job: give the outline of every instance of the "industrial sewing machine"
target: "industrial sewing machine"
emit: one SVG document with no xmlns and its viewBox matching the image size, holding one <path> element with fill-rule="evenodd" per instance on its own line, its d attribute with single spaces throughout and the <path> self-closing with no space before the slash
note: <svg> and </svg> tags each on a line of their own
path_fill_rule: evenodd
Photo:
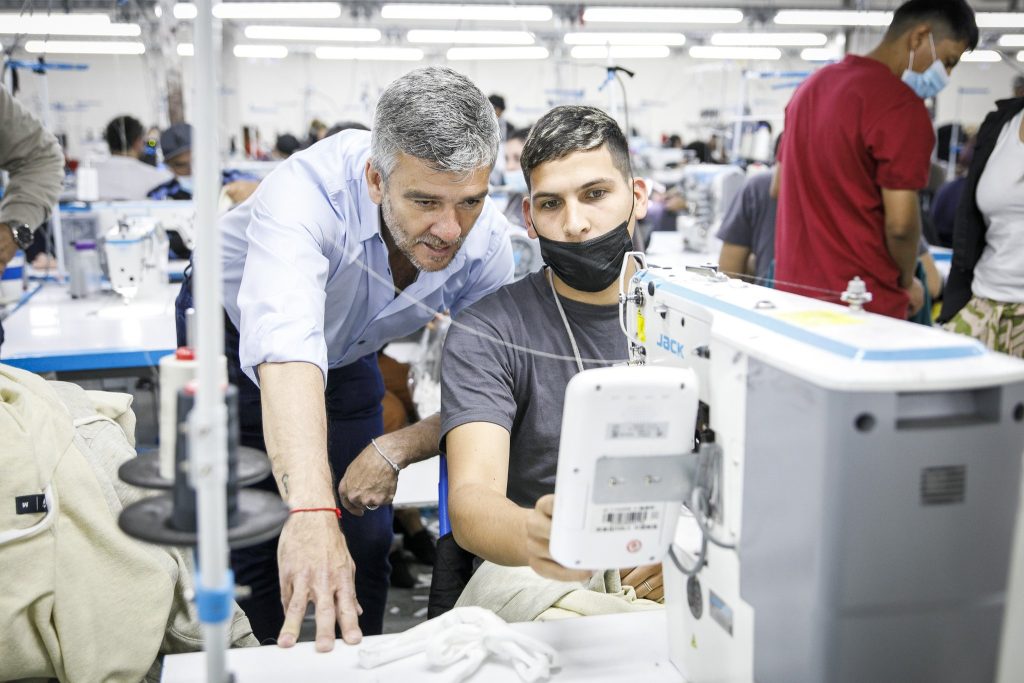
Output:
<svg viewBox="0 0 1024 683">
<path fill-rule="evenodd" d="M 677 219 L 677 231 L 681 233 L 684 249 L 699 252 L 707 250 L 710 241 L 714 238 L 726 214 L 738 196 L 745 181 L 745 174 L 739 167 L 727 165 L 705 164 L 696 164 L 683 167 L 683 177 L 681 183 L 687 206 L 687 213 L 680 215 Z"/>
<path fill-rule="evenodd" d="M 644 266 L 623 289 L 623 323 L 640 367 L 581 372 L 567 390 L 551 547 L 555 558 L 567 566 L 598 569 L 601 557 L 645 563 L 669 547 L 663 566 L 672 663 L 690 683 L 954 682 L 995 681 L 1024 450 L 1024 362 L 988 351 L 969 338 L 730 279 L 710 268 L 664 269 Z M 654 389 L 630 373 L 660 369 L 680 386 Z M 665 428 L 663 405 L 669 405 L 683 428 Z M 629 457 L 635 465 L 610 475 L 609 465 Z M 694 410 L 684 394 L 695 384 L 700 403 Z"/>
<path fill-rule="evenodd" d="M 84 244 L 95 244 L 98 248 L 102 270 L 115 290 L 127 299 L 142 295 L 167 279 L 169 245 L 185 254 L 194 244 L 194 204 L 190 201 L 136 201 L 132 202 L 94 202 L 88 205 L 64 207 L 61 213 L 66 268 L 70 276 L 70 293 L 74 297 L 86 296 L 93 288 L 84 281 L 96 276 L 94 266 L 86 260 L 96 258 L 89 252 L 79 248 Z"/>
</svg>

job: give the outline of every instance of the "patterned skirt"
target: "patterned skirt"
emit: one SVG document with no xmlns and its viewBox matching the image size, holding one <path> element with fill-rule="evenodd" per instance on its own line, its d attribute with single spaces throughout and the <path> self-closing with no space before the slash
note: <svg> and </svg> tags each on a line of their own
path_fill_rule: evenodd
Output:
<svg viewBox="0 0 1024 683">
<path fill-rule="evenodd" d="M 946 330 L 976 338 L 990 349 L 1024 359 L 1024 303 L 1005 303 L 978 297 L 973 297 L 956 316 L 944 326 Z"/>
</svg>

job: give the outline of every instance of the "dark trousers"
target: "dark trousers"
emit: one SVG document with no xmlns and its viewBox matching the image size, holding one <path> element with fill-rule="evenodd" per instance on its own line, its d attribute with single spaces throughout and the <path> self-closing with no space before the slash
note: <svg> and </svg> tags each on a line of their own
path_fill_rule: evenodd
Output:
<svg viewBox="0 0 1024 683">
<path fill-rule="evenodd" d="M 329 371 L 325 396 L 328 430 L 328 458 L 332 474 L 332 486 L 336 498 L 338 484 L 349 464 L 383 429 L 381 401 L 385 390 L 374 352 L 347 366 Z M 358 622 L 364 635 L 376 635 L 382 632 L 391 569 L 388 559 L 392 538 L 393 510 L 389 504 L 358 517 L 344 513 L 340 525 L 356 568 L 355 582 L 357 598 L 364 611 Z M 231 562 L 237 584 L 251 587 L 251 597 L 238 602 L 249 618 L 254 633 L 261 643 L 269 639 L 276 639 L 284 622 L 277 559 L 277 538 L 258 545 L 231 551 Z M 266 451 L 259 389 L 239 368 L 239 332 L 225 314 L 225 352 L 230 382 L 238 387 L 240 444 Z M 184 341 L 184 311 L 192 305 L 190 278 L 186 278 L 176 302 L 179 342 Z M 277 492 L 276 480 L 269 477 L 255 487 Z"/>
</svg>

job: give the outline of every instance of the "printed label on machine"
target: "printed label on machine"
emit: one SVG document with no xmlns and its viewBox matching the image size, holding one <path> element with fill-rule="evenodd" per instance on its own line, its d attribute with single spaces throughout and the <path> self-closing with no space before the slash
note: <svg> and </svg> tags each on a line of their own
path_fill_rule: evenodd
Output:
<svg viewBox="0 0 1024 683">
<path fill-rule="evenodd" d="M 612 423 L 607 425 L 607 438 L 611 440 L 618 439 L 658 439 L 665 438 L 669 429 L 668 423 L 664 422 L 625 422 L 623 423 Z"/>
<path fill-rule="evenodd" d="M 598 532 L 613 532 L 657 529 L 660 513 L 658 506 L 652 505 L 638 505 L 632 506 L 603 507 L 598 509 L 598 516 L 595 521 L 594 530 Z"/>
</svg>

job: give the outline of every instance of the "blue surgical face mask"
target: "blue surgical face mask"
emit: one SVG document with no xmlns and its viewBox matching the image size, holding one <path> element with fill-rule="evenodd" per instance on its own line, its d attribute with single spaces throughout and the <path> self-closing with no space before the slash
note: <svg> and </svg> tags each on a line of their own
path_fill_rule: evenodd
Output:
<svg viewBox="0 0 1024 683">
<path fill-rule="evenodd" d="M 177 179 L 178 184 L 182 190 L 190 194 L 194 194 L 194 189 L 193 180 L 192 176 L 178 176 Z"/>
<path fill-rule="evenodd" d="M 914 54 L 912 49 L 910 55 L 910 64 L 902 75 L 903 82 L 913 89 L 916 94 L 923 99 L 935 97 L 949 83 L 949 76 L 944 65 L 937 57 L 933 37 L 929 33 L 929 39 L 934 60 L 926 71 L 919 73 L 912 70 Z"/>
<path fill-rule="evenodd" d="M 528 190 L 524 173 L 520 168 L 512 171 L 506 171 L 504 175 L 504 183 L 506 191 L 510 194 L 520 194 L 524 195 L 528 194 Z"/>
</svg>

